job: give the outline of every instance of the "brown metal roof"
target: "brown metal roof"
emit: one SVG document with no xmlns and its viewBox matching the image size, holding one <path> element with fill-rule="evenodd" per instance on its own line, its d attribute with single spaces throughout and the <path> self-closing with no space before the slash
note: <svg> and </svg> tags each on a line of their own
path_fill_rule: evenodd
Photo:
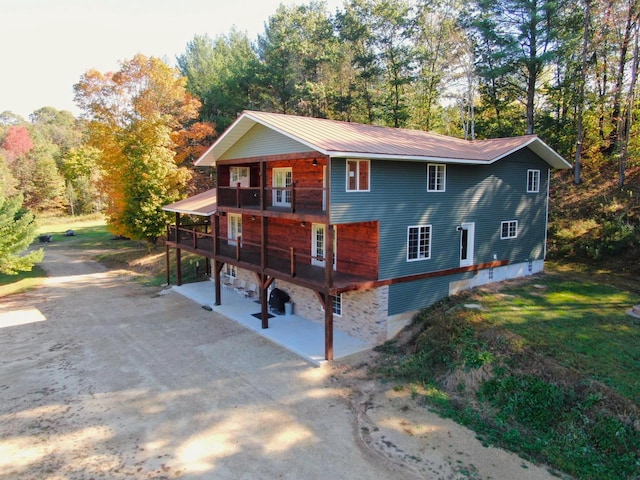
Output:
<svg viewBox="0 0 640 480">
<path fill-rule="evenodd" d="M 251 111 L 245 111 L 195 164 L 202 166 L 212 165 L 250 129 L 256 124 L 260 124 L 292 139 L 311 149 L 332 157 L 349 157 L 394 160 L 425 161 L 441 161 L 453 163 L 471 163 L 475 164 L 492 163 L 517 150 L 528 147 L 555 168 L 569 168 L 571 165 L 543 142 L 535 135 L 475 141 L 470 141 L 423 131 L 361 124 L 308 117 Z"/>
<path fill-rule="evenodd" d="M 163 207 L 163 210 L 172 212 L 195 215 L 202 216 L 209 216 L 214 214 L 217 209 L 217 204 L 216 189 L 212 189 Z"/>
</svg>

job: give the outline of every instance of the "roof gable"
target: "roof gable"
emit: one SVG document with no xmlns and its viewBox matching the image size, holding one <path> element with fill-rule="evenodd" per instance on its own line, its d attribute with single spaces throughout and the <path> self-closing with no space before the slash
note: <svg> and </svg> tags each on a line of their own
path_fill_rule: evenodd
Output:
<svg viewBox="0 0 640 480">
<path fill-rule="evenodd" d="M 361 124 L 314 118 L 263 112 L 245 111 L 195 163 L 199 166 L 214 165 L 216 161 L 225 158 L 242 158 L 229 155 L 229 151 L 256 125 L 261 125 L 291 140 L 319 153 L 332 157 L 342 157 L 413 161 L 439 161 L 447 163 L 490 164 L 523 148 L 529 148 L 551 166 L 555 168 L 571 168 L 570 164 L 535 135 L 475 141 L 470 141 L 423 131 Z"/>
</svg>

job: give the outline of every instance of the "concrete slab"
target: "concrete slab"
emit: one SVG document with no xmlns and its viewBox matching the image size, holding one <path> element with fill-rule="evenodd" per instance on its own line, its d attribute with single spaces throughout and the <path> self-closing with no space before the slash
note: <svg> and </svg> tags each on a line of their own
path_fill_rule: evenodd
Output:
<svg viewBox="0 0 640 480">
<path fill-rule="evenodd" d="M 269 329 L 261 329 L 261 320 L 251 315 L 261 311 L 260 305 L 253 299 L 247 298 L 235 292 L 232 288 L 222 286 L 222 305 L 215 307 L 215 285 L 214 280 L 187 284 L 180 286 L 174 286 L 169 290 L 180 294 L 198 303 L 203 306 L 239 323 L 275 343 L 316 365 L 320 365 L 326 362 L 324 348 L 324 325 L 317 323 L 294 314 L 290 315 L 277 315 L 269 319 Z M 374 346 L 338 330 L 334 329 L 334 360 L 339 360 L 369 349 Z"/>
</svg>

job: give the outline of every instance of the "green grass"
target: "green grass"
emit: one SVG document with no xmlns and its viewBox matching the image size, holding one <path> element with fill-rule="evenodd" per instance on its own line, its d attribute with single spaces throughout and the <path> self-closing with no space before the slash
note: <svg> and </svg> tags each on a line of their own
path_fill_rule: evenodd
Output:
<svg viewBox="0 0 640 480">
<path fill-rule="evenodd" d="M 0 297 L 4 297 L 10 295 L 22 293 L 36 288 L 41 285 L 46 277 L 46 272 L 41 267 L 36 265 L 30 272 L 21 272 L 16 275 L 12 275 L 0 274 Z"/>
<path fill-rule="evenodd" d="M 632 305 L 640 303 L 640 295 L 608 285 L 604 273 L 594 276 L 591 270 L 561 270 L 528 280 L 506 283 L 500 289 L 488 288 L 447 299 L 422 312 L 412 327 L 414 332 L 401 342 L 390 342 L 378 348 L 381 357 L 371 371 L 386 380 L 409 386 L 412 391 L 419 389 L 422 401 L 441 413 L 475 430 L 483 442 L 512 450 L 529 459 L 546 463 L 553 468 L 582 479 L 638 479 L 640 471 L 640 429 L 637 425 L 640 415 L 640 322 L 625 313 Z M 467 303 L 481 304 L 482 310 L 464 308 Z M 613 283 L 623 285 L 618 275 Z"/>
<path fill-rule="evenodd" d="M 488 324 L 504 327 L 522 337 L 526 345 L 554 358 L 567 367 L 579 370 L 583 374 L 602 382 L 633 400 L 640 399 L 640 325 L 625 313 L 635 304 L 640 303 L 640 296 L 598 283 L 572 280 L 561 275 L 546 275 L 535 287 L 530 283 L 512 288 L 507 288 L 498 294 L 485 295 L 480 298 L 482 305 L 488 310 L 481 315 Z"/>
</svg>

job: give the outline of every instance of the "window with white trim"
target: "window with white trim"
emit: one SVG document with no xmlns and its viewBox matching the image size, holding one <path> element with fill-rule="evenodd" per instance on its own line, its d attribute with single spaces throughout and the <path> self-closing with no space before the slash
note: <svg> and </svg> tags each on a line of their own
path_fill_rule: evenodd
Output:
<svg viewBox="0 0 640 480">
<path fill-rule="evenodd" d="M 527 193 L 538 193 L 540 188 L 540 170 L 529 169 L 527 172 Z"/>
<path fill-rule="evenodd" d="M 518 220 L 512 220 L 510 221 L 505 221 L 501 222 L 501 239 L 507 239 L 516 238 L 518 229 Z"/>
<path fill-rule="evenodd" d="M 338 294 L 338 295 L 331 296 L 332 302 L 332 310 L 334 315 L 337 316 L 341 316 L 342 314 L 342 294 Z M 321 307 L 321 311 L 325 312 L 324 311 L 324 307 Z"/>
<path fill-rule="evenodd" d="M 431 255 L 431 225 L 423 225 L 419 226 L 408 226 L 407 243 L 407 261 L 414 261 L 430 259 Z"/>
<path fill-rule="evenodd" d="M 333 314 L 337 316 L 341 316 L 342 314 L 342 294 L 340 294 L 332 296 L 332 302 Z"/>
<path fill-rule="evenodd" d="M 226 264 L 225 275 L 230 278 L 237 278 L 237 269 L 235 265 Z"/>
<path fill-rule="evenodd" d="M 446 189 L 446 164 L 427 164 L 427 192 L 444 192 Z"/>
<path fill-rule="evenodd" d="M 346 191 L 361 191 L 363 192 L 370 191 L 370 160 L 347 159 L 346 163 L 347 167 L 346 187 Z"/>
</svg>

